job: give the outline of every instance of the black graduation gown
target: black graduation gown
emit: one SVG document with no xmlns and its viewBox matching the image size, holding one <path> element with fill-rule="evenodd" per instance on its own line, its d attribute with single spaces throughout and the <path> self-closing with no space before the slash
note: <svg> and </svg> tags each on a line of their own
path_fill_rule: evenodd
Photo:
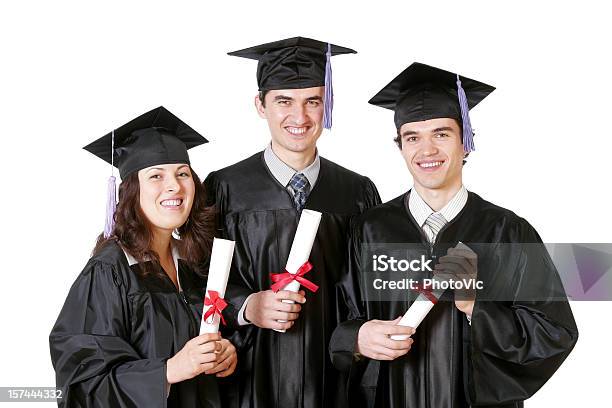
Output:
<svg viewBox="0 0 612 408">
<path fill-rule="evenodd" d="M 382 302 L 364 298 L 367 292 L 360 292 L 359 283 L 362 244 L 422 243 L 435 259 L 446 254 L 446 250 L 459 243 L 542 243 L 537 233 L 527 222 L 510 211 L 491 204 L 470 192 L 467 204 L 457 217 L 439 232 L 435 245 L 431 246 L 407 208 L 407 194 L 368 211 L 354 220 L 351 230 L 349 277 L 341 286 L 350 311 L 347 321 L 340 324 L 333 334 L 330 344 L 330 355 L 335 366 L 350 376 L 348 388 L 352 406 L 421 408 L 482 406 L 497 407 L 523 407 L 523 401 L 531 396 L 550 378 L 574 347 L 579 333 L 554 265 L 543 247 L 538 255 L 513 263 L 506 259 L 493 259 L 498 267 L 483 270 L 479 256 L 478 278 L 486 285 L 501 281 L 509 290 L 505 293 L 519 293 L 517 286 L 538 282 L 551 293 L 562 294 L 555 299 L 531 301 L 527 298 L 503 301 L 476 301 L 470 327 L 464 314 L 455 307 L 451 291 L 446 291 L 447 301 L 438 302 L 417 329 L 412 347 L 408 354 L 390 362 L 353 358 L 359 328 L 366 320 L 377 319 L 392 320 L 405 313 L 412 301 Z"/>
<path fill-rule="evenodd" d="M 122 249 L 115 242 L 110 242 L 97 254 L 92 257 L 74 283 L 50 335 L 51 358 L 56 372 L 57 387 L 63 389 L 63 399 L 58 401 L 60 407 L 221 407 L 216 377 L 204 375 L 172 385 L 168 397 L 166 378 L 166 360 L 178 352 L 188 340 L 198 335 L 205 280 L 195 274 L 179 258 L 178 271 L 183 292 L 179 293 L 170 278 L 149 276 L 145 278 L 136 273 L 139 263 L 130 266 Z"/>
<path fill-rule="evenodd" d="M 308 292 L 299 318 L 292 328 L 283 333 L 258 328 L 253 325 L 244 326 L 234 333 L 232 339 L 239 349 L 238 379 L 224 388 L 232 398 L 228 406 L 260 408 L 283 407 L 316 407 L 343 406 L 344 393 L 338 393 L 338 387 L 346 382 L 340 380 L 328 356 L 328 344 L 332 331 L 336 327 L 340 313 L 337 309 L 336 284 L 346 272 L 348 226 L 351 217 L 380 202 L 377 190 L 369 179 L 322 158 L 317 181 L 308 197 L 305 207 L 323 213 L 310 258 L 313 269 L 304 276 L 319 286 L 317 293 Z M 290 193 L 270 174 L 261 152 L 238 163 L 210 174 L 205 181 L 206 192 L 219 210 L 220 235 L 237 242 L 226 297 L 229 305 L 224 312 L 230 326 L 237 328 L 237 313 L 249 294 L 269 289 L 271 285 L 270 275 L 284 270 L 299 218 Z"/>
</svg>

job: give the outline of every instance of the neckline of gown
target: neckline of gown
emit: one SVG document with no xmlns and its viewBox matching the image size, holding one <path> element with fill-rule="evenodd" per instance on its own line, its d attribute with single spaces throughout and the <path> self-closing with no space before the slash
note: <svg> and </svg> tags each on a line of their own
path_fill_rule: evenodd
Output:
<svg viewBox="0 0 612 408">
<path fill-rule="evenodd" d="M 289 207 L 296 211 L 292 195 L 287 189 L 287 186 L 283 186 L 273 175 L 265 162 L 264 151 L 259 152 L 259 162 L 265 172 L 277 189 L 278 189 L 284 192 L 283 197 L 286 197 L 288 201 Z M 316 183 L 315 183 L 307 197 L 304 207 L 307 210 L 308 205 L 312 200 L 311 198 L 313 194 L 317 194 L 320 189 L 319 187 L 326 179 L 325 175 L 327 172 L 327 164 L 325 159 L 319 155 L 320 161 L 320 168 Z"/>
</svg>

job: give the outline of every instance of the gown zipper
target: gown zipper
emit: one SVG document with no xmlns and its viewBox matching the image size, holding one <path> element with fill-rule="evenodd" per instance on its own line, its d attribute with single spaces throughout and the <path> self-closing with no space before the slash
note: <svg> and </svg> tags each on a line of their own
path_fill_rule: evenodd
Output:
<svg viewBox="0 0 612 408">
<path fill-rule="evenodd" d="M 174 292 L 178 299 L 180 304 L 182 305 L 182 309 L 187 313 L 189 320 L 190 338 L 196 337 L 198 334 L 194 323 L 195 317 L 194 319 L 193 313 L 190 307 L 191 304 L 185 295 L 184 291 L 180 283 L 179 270 L 178 261 L 176 266 L 177 272 L 177 277 L 178 289 L 171 280 L 169 276 L 165 275 L 167 280 L 171 282 Z"/>
</svg>

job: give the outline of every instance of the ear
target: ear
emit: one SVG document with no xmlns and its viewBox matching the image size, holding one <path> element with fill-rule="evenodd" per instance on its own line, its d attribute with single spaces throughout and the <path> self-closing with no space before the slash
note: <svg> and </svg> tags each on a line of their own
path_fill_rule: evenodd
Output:
<svg viewBox="0 0 612 408">
<path fill-rule="evenodd" d="M 255 96 L 254 100 L 254 104 L 258 114 L 260 117 L 265 119 L 266 118 L 265 113 L 265 108 L 259 97 L 259 94 Z"/>
</svg>

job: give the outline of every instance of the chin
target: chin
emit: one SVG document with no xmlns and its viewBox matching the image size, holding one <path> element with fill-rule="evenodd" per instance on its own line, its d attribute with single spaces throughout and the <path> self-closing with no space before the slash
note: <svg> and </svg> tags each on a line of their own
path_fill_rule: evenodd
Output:
<svg viewBox="0 0 612 408">
<path fill-rule="evenodd" d="M 436 190 L 442 188 L 444 185 L 444 183 L 431 180 L 421 180 L 415 179 L 415 184 L 419 184 L 422 187 L 429 190 Z"/>
<path fill-rule="evenodd" d="M 170 220 L 164 220 L 157 225 L 157 227 L 163 229 L 172 231 L 175 229 L 180 227 L 186 222 L 187 218 L 183 220 L 174 219 Z"/>
<path fill-rule="evenodd" d="M 289 147 L 289 151 L 290 150 L 297 153 L 298 152 L 304 152 L 310 149 L 312 147 L 309 145 L 304 145 L 298 144 L 300 145 L 292 145 Z"/>
</svg>

